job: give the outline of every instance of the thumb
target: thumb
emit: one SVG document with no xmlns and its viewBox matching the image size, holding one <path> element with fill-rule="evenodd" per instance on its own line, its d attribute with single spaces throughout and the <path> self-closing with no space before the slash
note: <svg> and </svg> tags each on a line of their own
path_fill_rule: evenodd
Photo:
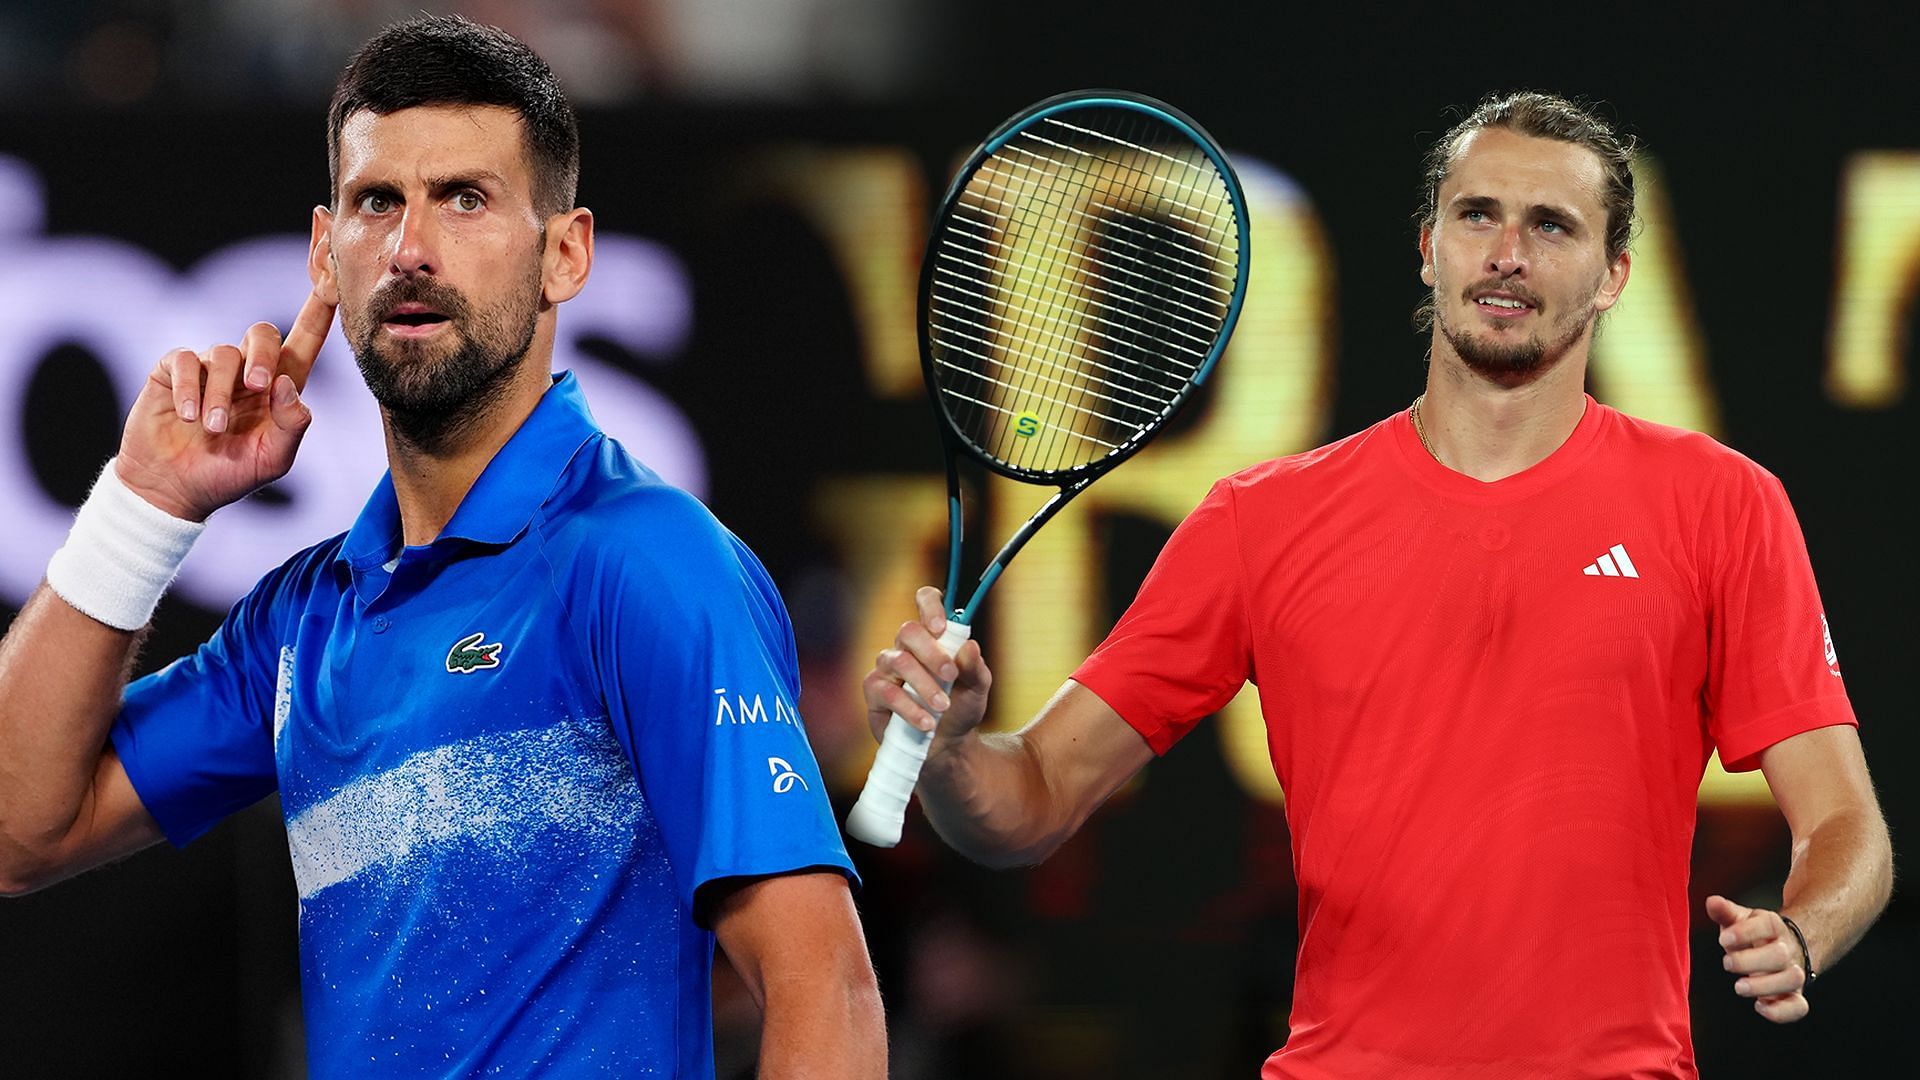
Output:
<svg viewBox="0 0 1920 1080">
<path fill-rule="evenodd" d="M 1721 927 L 1729 927 L 1750 913 L 1752 909 L 1746 908 L 1718 895 L 1707 897 L 1706 910 L 1710 917 Z"/>
<path fill-rule="evenodd" d="M 938 730 L 940 734 L 957 737 L 965 734 L 983 722 L 992 682 L 992 675 L 985 662 L 977 642 L 970 640 L 962 645 L 954 659 L 959 675 L 950 688 L 951 705 L 942 716 Z"/>
<path fill-rule="evenodd" d="M 312 421 L 312 413 L 301 398 L 293 379 L 284 373 L 276 378 L 270 397 L 270 412 L 275 428 L 267 432 L 269 442 L 290 456 Z"/>
</svg>

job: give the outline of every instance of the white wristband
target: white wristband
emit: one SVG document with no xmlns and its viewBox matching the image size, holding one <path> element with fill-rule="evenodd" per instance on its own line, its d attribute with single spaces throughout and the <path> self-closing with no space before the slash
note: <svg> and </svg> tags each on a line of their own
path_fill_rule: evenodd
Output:
<svg viewBox="0 0 1920 1080">
<path fill-rule="evenodd" d="M 206 523 L 181 520 L 145 501 L 119 481 L 114 461 L 109 460 L 76 518 L 65 545 L 54 554 L 47 569 L 47 584 L 66 602 L 87 616 L 124 631 L 144 627 Z"/>
</svg>

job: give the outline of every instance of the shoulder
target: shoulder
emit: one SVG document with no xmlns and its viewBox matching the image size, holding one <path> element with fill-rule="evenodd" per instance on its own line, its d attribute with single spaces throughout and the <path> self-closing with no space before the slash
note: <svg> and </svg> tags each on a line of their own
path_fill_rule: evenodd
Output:
<svg viewBox="0 0 1920 1080">
<path fill-rule="evenodd" d="M 219 652 L 235 653 L 266 646 L 283 638 L 285 628 L 318 600 L 330 606 L 344 589 L 333 563 L 346 534 L 342 533 L 300 550 L 262 577 L 228 610 L 214 638 L 205 645 Z"/>
<path fill-rule="evenodd" d="M 615 440 L 602 437 L 578 454 L 536 520 L 537 539 L 556 571 L 575 588 L 644 587 L 650 592 L 688 593 L 745 582 L 756 590 L 772 591 L 764 569 L 751 551 L 696 496 L 667 482 L 638 461 Z"/>
<path fill-rule="evenodd" d="M 690 547 L 709 546 L 733 541 L 732 535 L 696 496 L 665 481 L 609 436 L 594 439 L 575 457 L 536 519 L 549 542 L 565 541 L 587 550 L 602 550 L 633 555 L 669 555 Z"/>
<path fill-rule="evenodd" d="M 1710 469 L 1729 468 L 1759 469 L 1750 459 L 1712 437 L 1697 431 L 1663 424 L 1635 417 L 1605 405 L 1598 405 L 1604 410 L 1611 425 L 1613 446 L 1616 451 L 1669 459 L 1676 464 L 1690 464 Z"/>
<path fill-rule="evenodd" d="M 1293 529 L 1299 521 L 1313 519 L 1312 508 L 1353 489 L 1355 476 L 1374 477 L 1383 474 L 1380 455 L 1393 452 L 1384 421 L 1365 430 L 1308 451 L 1260 462 L 1219 479 L 1183 520 L 1179 530 L 1189 538 L 1223 531 L 1235 534 L 1265 534 Z"/>
<path fill-rule="evenodd" d="M 1774 474 L 1741 452 L 1706 434 L 1634 417 L 1602 405 L 1608 411 L 1612 433 L 1606 452 L 1617 462 L 1627 465 L 1645 481 L 1657 481 L 1687 495 L 1703 499 L 1739 502 L 1780 492 L 1782 486 Z"/>
<path fill-rule="evenodd" d="M 302 606 L 318 592 L 338 593 L 340 586 L 335 562 L 339 555 L 347 533 L 342 532 L 296 552 L 260 579 L 235 608 L 247 606 L 263 610 L 280 610 Z"/>
<path fill-rule="evenodd" d="M 1398 417 L 1398 413 L 1372 426 L 1302 453 L 1276 457 L 1239 471 L 1215 484 L 1215 495 L 1237 498 L 1297 498 L 1302 494 L 1344 482 L 1357 473 L 1378 469 L 1380 456 L 1392 451 L 1389 426 Z"/>
</svg>

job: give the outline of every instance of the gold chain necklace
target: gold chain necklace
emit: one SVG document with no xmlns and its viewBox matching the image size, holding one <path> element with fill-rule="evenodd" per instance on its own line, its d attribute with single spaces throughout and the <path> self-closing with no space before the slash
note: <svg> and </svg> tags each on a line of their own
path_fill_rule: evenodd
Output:
<svg viewBox="0 0 1920 1080">
<path fill-rule="evenodd" d="M 1410 418 L 1418 438 L 1430 456 L 1439 461 L 1438 455 L 1429 441 L 1424 429 L 1420 413 L 1421 406 L 1425 396 L 1424 392 L 1413 401 L 1410 410 Z"/>
</svg>

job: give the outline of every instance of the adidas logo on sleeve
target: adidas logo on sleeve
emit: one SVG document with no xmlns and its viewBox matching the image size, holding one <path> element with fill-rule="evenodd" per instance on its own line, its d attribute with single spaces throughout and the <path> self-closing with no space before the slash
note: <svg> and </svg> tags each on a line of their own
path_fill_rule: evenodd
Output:
<svg viewBox="0 0 1920 1080">
<path fill-rule="evenodd" d="M 1610 547 L 1609 552 L 1599 556 L 1594 563 L 1587 565 L 1582 571 L 1584 575 L 1593 576 L 1637 578 L 1641 577 L 1623 545 L 1617 544 Z"/>
</svg>

